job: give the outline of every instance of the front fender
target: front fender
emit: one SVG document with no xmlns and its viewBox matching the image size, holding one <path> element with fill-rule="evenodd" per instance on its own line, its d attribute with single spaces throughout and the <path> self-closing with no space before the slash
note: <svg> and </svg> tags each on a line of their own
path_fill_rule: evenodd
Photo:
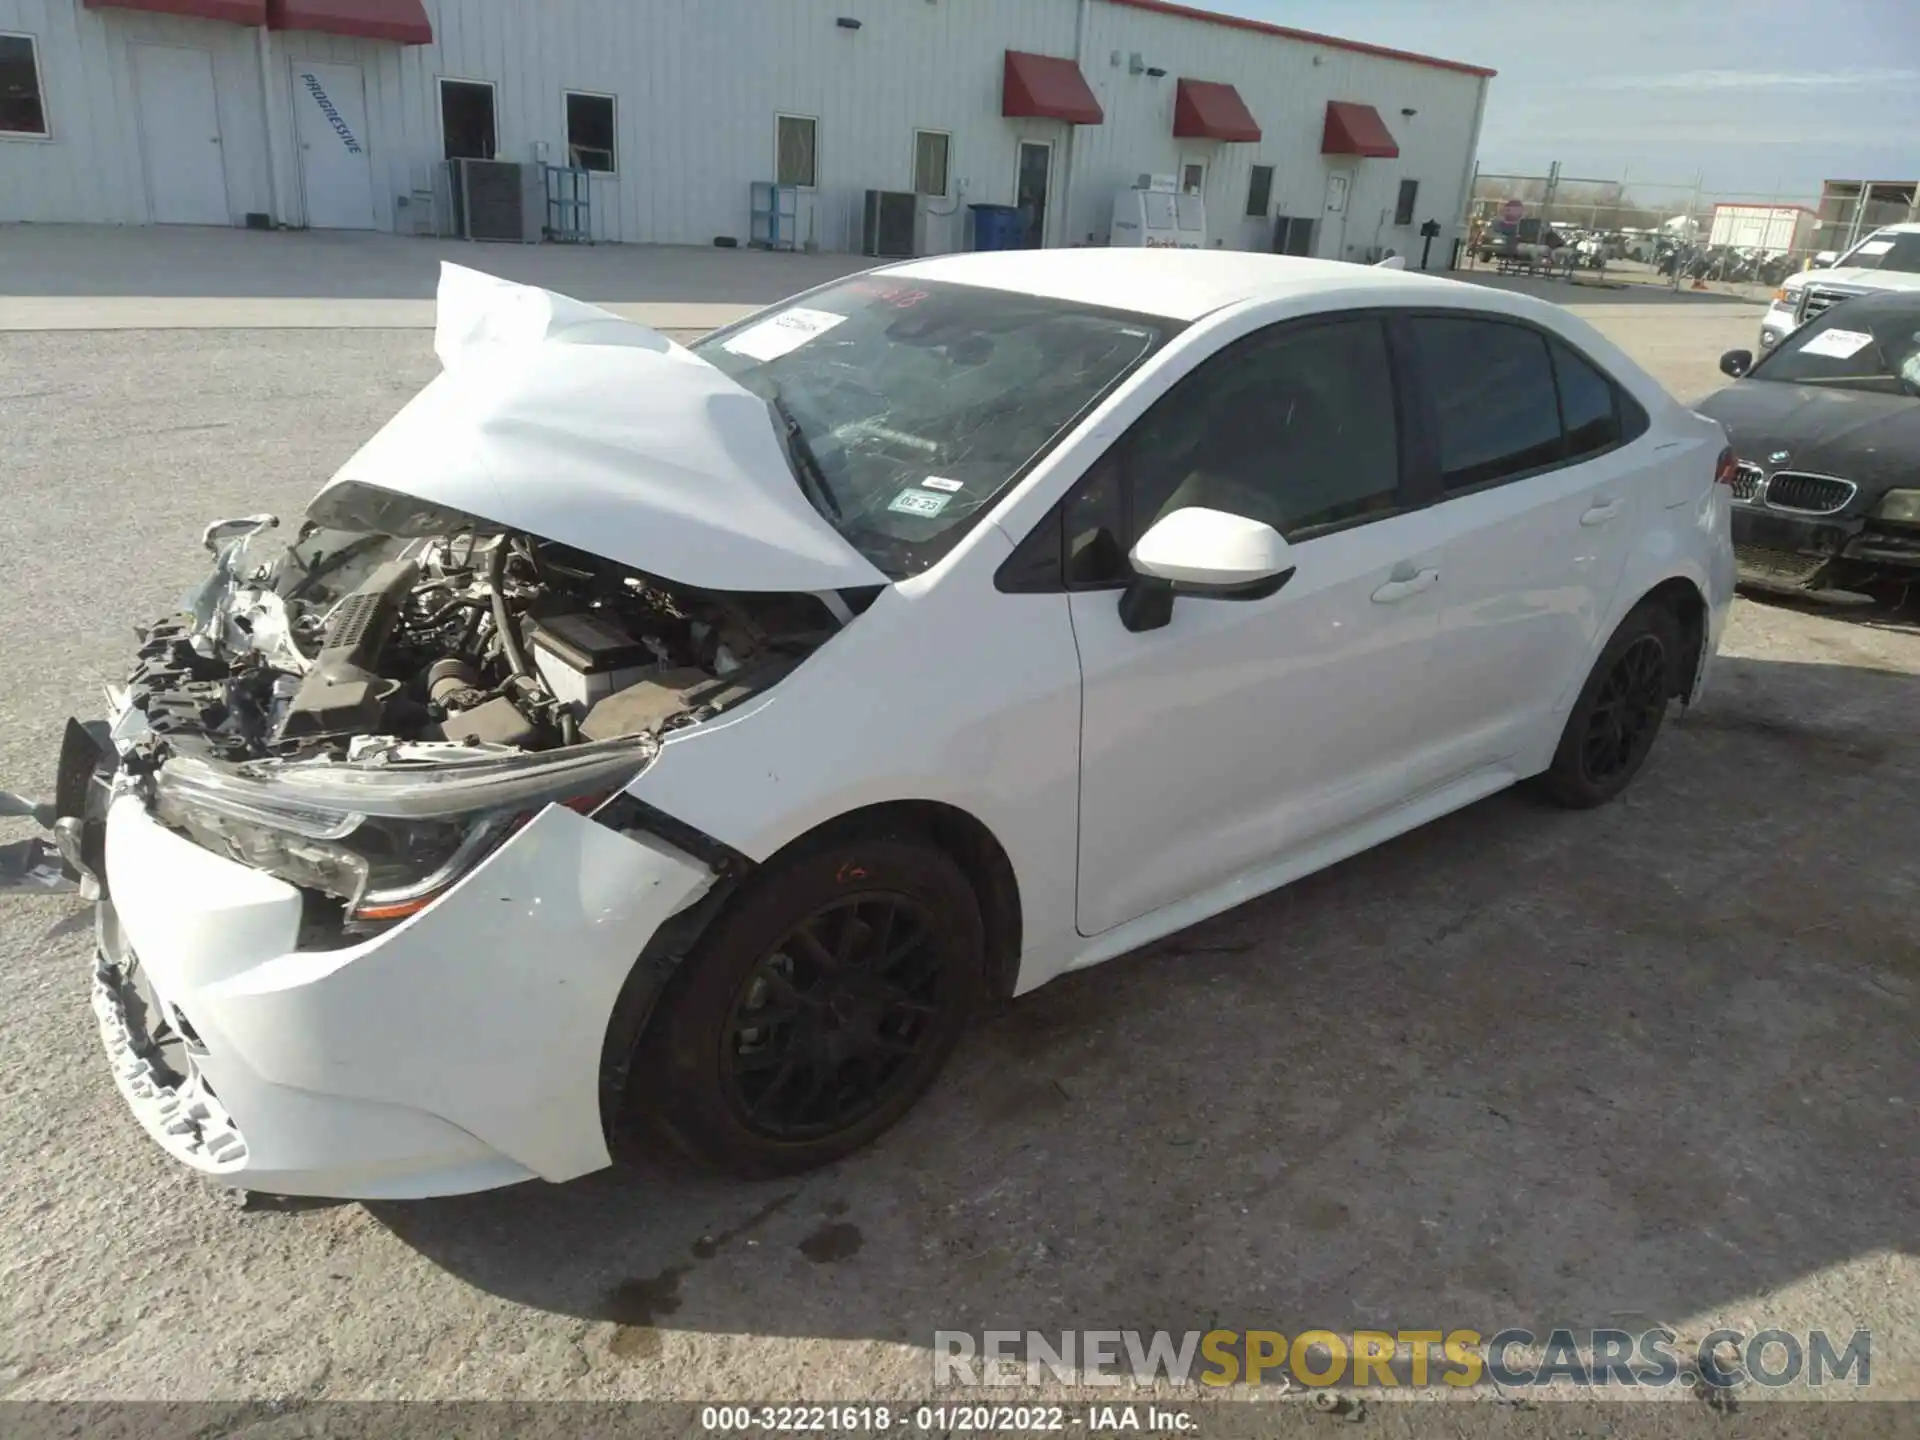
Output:
<svg viewBox="0 0 1920 1440">
<path fill-rule="evenodd" d="M 755 704 L 667 737 L 657 760 L 629 788 L 635 798 L 731 847 L 755 862 L 766 862 L 798 838 L 849 812 L 891 802 L 932 801 L 955 808 L 978 820 L 999 842 L 1015 872 L 1028 950 L 1054 935 L 1071 936 L 1077 853 L 1080 673 L 1065 594 L 1006 594 L 992 589 L 991 571 L 1012 547 L 997 530 L 966 568 L 891 586 L 847 628 Z"/>
</svg>

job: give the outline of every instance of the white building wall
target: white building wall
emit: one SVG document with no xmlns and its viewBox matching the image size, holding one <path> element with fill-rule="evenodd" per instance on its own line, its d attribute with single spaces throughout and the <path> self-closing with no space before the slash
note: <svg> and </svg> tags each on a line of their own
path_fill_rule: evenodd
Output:
<svg viewBox="0 0 1920 1440">
<path fill-rule="evenodd" d="M 1140 173 L 1177 174 L 1181 161 L 1206 162 L 1205 198 L 1211 236 L 1231 248 L 1269 249 L 1272 224 L 1244 219 L 1251 168 L 1258 163 L 1275 166 L 1270 214 L 1324 219 L 1316 239 L 1318 255 L 1357 259 L 1370 250 L 1391 248 L 1418 261 L 1420 223 L 1435 217 L 1445 228 L 1433 247 L 1437 263 L 1444 264 L 1470 179 L 1476 113 L 1483 77 L 1095 1 L 1082 67 L 1107 113 L 1105 125 L 1079 128 L 1075 137 L 1073 239 L 1104 243 L 1114 190 L 1132 184 Z M 1263 132 L 1258 144 L 1184 140 L 1172 136 L 1177 80 L 1183 77 L 1234 84 Z M 1398 160 L 1321 156 L 1326 104 L 1336 100 L 1374 105 L 1401 148 Z M 1391 224 L 1399 183 L 1404 178 L 1420 181 L 1413 225 L 1400 230 Z M 1343 230 L 1339 216 L 1323 216 L 1330 171 L 1352 174 Z M 1165 78 L 1129 74 L 1132 53 L 1139 52 L 1146 67 L 1165 69 Z"/>
<path fill-rule="evenodd" d="M 32 35 L 37 43 L 49 139 L 0 136 L 0 220 L 145 224 L 151 217 L 130 48 L 143 43 L 203 50 L 211 57 L 231 223 L 240 224 L 247 212 L 266 209 L 266 155 L 259 141 L 264 117 L 254 30 L 234 25 L 135 12 L 84 9 L 77 0 L 0 0 L 0 31 Z"/>
<path fill-rule="evenodd" d="M 826 249 L 854 248 L 865 189 L 911 189 L 914 128 L 951 131 L 950 172 L 968 200 L 1012 198 L 1015 123 L 999 117 L 1002 58 L 1006 48 L 1072 53 L 1074 0 L 884 0 L 546 0 L 521 7 L 494 0 L 440 0 L 434 8 L 436 43 L 398 55 L 404 90 L 401 145 L 387 144 L 389 188 L 399 185 L 413 160 L 440 155 L 437 77 L 494 81 L 500 157 L 524 161 L 541 141 L 554 161 L 565 153 L 564 92 L 570 88 L 613 94 L 617 102 L 619 175 L 593 178 L 594 232 L 612 240 L 706 244 L 717 235 L 748 236 L 751 181 L 773 179 L 776 114 L 816 118 L 819 184 L 802 202 L 800 235 Z M 858 31 L 839 29 L 834 20 L 849 13 L 863 20 Z M 1066 128 L 1037 121 L 1050 134 Z"/>
<path fill-rule="evenodd" d="M 0 219 L 146 222 L 150 217 L 127 47 L 140 41 L 197 46 L 213 55 L 231 218 L 264 211 L 291 225 L 305 223 L 291 73 L 302 60 L 358 65 L 363 75 L 376 227 L 412 228 L 398 198 L 430 187 L 441 153 L 439 78 L 492 82 L 501 159 L 563 158 L 567 89 L 615 96 L 619 173 L 592 178 L 594 235 L 608 241 L 698 244 L 749 234 L 749 183 L 773 177 L 776 114 L 802 114 L 818 120 L 818 186 L 802 198 L 800 237 L 828 250 L 856 249 L 865 189 L 911 189 L 915 128 L 949 132 L 952 193 L 935 222 L 935 248 L 964 248 L 967 203 L 1013 201 L 1019 140 L 1055 144 L 1048 243 L 1105 243 L 1114 192 L 1142 173 L 1173 173 L 1183 158 L 1205 160 L 1212 238 L 1234 248 L 1266 248 L 1271 223 L 1242 218 L 1252 164 L 1276 166 L 1271 214 L 1321 216 L 1330 168 L 1352 171 L 1347 217 L 1321 224 L 1318 253 L 1358 258 L 1379 247 L 1418 257 L 1417 224 L 1432 216 L 1446 228 L 1433 253 L 1444 263 L 1470 173 L 1482 77 L 1094 0 L 784 0 L 427 0 L 436 41 L 419 47 L 293 31 L 272 33 L 263 84 L 259 31 L 219 23 L 81 7 L 79 0 L 0 0 L 0 27 L 38 37 L 52 140 L 0 140 Z M 1084 9 L 1081 66 L 1107 114 L 1102 126 L 1001 117 L 1002 56 L 1008 48 L 1072 57 Z M 1258 145 L 1175 140 L 1171 131 L 1176 83 L 1181 76 L 1234 83 L 1264 131 Z M 1399 160 L 1324 159 L 1319 153 L 1325 103 L 1336 98 L 1374 105 L 1402 147 Z M 1400 179 L 1421 181 L 1413 227 L 1390 224 Z M 1164 78 L 1128 73 L 1133 51 Z M 836 26 L 842 14 L 862 20 L 858 31 Z"/>
</svg>

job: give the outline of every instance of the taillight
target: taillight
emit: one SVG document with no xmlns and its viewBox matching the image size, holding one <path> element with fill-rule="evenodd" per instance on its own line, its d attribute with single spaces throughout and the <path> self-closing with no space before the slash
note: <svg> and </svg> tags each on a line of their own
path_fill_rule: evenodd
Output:
<svg viewBox="0 0 1920 1440">
<path fill-rule="evenodd" d="M 1735 451 L 1730 446 L 1723 449 L 1718 458 L 1714 479 L 1717 484 L 1733 487 L 1737 476 L 1738 462 Z"/>
</svg>

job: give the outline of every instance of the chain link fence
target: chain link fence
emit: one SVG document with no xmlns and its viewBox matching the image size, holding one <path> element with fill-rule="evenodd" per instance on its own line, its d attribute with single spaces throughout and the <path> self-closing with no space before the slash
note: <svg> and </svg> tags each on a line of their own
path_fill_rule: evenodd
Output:
<svg viewBox="0 0 1920 1440">
<path fill-rule="evenodd" d="M 1461 262 L 1463 268 L 1566 276 L 1576 283 L 1718 291 L 1758 300 L 1782 285 L 1788 275 L 1840 254 L 1879 225 L 1920 218 L 1920 188 L 1913 182 L 1829 182 L 1818 197 L 1788 193 L 1729 192 L 1712 186 L 1704 175 L 1678 182 L 1565 176 L 1556 165 L 1547 175 L 1475 173 Z"/>
</svg>

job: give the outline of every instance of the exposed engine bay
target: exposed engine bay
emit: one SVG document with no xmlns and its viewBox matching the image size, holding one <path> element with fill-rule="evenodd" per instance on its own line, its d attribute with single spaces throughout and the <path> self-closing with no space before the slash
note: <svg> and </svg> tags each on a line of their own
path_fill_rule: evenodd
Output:
<svg viewBox="0 0 1920 1440">
<path fill-rule="evenodd" d="M 758 692 L 790 670 L 851 616 L 839 595 L 696 592 L 538 537 L 469 527 L 424 539 L 349 533 L 306 522 L 289 546 L 269 515 L 209 527 L 216 568 L 185 613 L 146 631 L 130 679 L 129 704 L 144 715 L 150 764 L 178 755 L 216 761 L 426 759 L 462 752 L 538 752 L 695 724 Z"/>
</svg>

